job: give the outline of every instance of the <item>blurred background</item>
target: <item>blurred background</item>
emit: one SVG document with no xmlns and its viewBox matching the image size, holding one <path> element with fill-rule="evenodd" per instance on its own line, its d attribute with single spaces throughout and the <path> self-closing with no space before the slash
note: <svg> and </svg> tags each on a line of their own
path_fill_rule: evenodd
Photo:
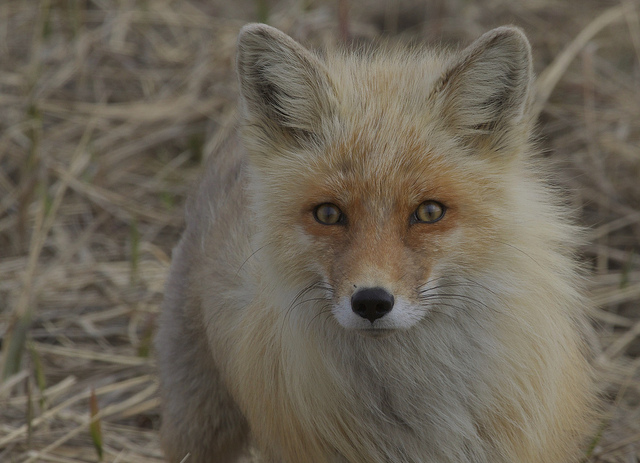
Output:
<svg viewBox="0 0 640 463">
<path fill-rule="evenodd" d="M 588 284 L 601 349 L 594 360 L 601 374 L 607 402 L 606 418 L 585 454 L 584 462 L 640 463 L 640 1 L 575 0 L 401 0 L 393 3 L 380 0 L 1 0 L 0 13 L 0 462 L 161 462 L 157 433 L 160 421 L 151 342 L 171 253 L 183 227 L 183 206 L 204 161 L 235 128 L 237 87 L 234 72 L 235 37 L 242 24 L 258 20 L 278 27 L 310 47 L 351 46 L 385 37 L 395 41 L 463 47 L 492 27 L 511 23 L 523 28 L 532 43 L 538 80 L 536 108 L 540 113 L 537 135 L 541 153 L 558 167 L 557 183 L 567 190 L 578 220 L 588 227 L 588 243 L 580 251 L 592 274 Z"/>
</svg>

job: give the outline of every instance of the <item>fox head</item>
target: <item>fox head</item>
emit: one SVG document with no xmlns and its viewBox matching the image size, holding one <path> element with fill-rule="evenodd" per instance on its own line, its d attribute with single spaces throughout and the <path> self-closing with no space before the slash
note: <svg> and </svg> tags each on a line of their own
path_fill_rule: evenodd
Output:
<svg viewBox="0 0 640 463">
<path fill-rule="evenodd" d="M 521 232 L 547 213 L 521 183 L 526 174 L 526 155 L 531 123 L 528 113 L 532 72 L 529 42 L 519 28 L 503 27 L 490 31 L 460 53 L 440 54 L 422 50 L 351 54 L 344 53 L 321 59 L 275 28 L 257 24 L 245 26 L 239 36 L 237 63 L 241 95 L 242 140 L 249 155 L 251 214 L 264 271 L 295 294 L 313 293 L 316 310 L 330 312 L 339 325 L 368 335 L 410 328 L 431 313 L 454 310 L 480 291 L 488 291 L 513 277 L 505 269 L 512 265 L 513 248 L 522 239 Z"/>
</svg>

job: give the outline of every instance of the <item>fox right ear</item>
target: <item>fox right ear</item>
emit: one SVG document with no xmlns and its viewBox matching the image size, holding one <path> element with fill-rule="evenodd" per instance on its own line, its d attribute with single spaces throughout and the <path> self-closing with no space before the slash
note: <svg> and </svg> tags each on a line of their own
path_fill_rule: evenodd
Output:
<svg viewBox="0 0 640 463">
<path fill-rule="evenodd" d="M 334 94 L 324 64 L 310 52 L 287 35 L 272 27 L 262 24 L 250 24 L 243 27 L 238 37 L 237 68 L 240 85 L 240 91 L 244 101 L 243 114 L 245 125 L 263 130 L 267 139 L 279 136 L 293 137 L 297 140 L 315 134 L 319 134 L 322 119 L 330 114 Z"/>
<path fill-rule="evenodd" d="M 531 126 L 527 112 L 531 97 L 531 84 L 533 76 L 530 45 L 524 33 L 519 28 L 506 26 L 497 28 L 486 33 L 461 53 L 442 76 L 434 89 L 432 96 L 442 114 L 457 137 L 466 140 L 471 146 L 500 153 L 512 151 L 517 147 L 523 145 L 522 140 L 527 138 Z"/>
</svg>

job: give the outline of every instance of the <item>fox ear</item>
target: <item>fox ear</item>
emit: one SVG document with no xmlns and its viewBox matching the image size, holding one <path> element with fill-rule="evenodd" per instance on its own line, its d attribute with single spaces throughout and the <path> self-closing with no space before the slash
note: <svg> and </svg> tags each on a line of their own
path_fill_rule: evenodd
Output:
<svg viewBox="0 0 640 463">
<path fill-rule="evenodd" d="M 474 148 L 499 152 L 509 151 L 522 144 L 522 138 L 529 138 L 530 123 L 527 112 L 529 104 L 531 83 L 533 76 L 530 44 L 523 32 L 518 27 L 498 27 L 486 33 L 463 51 L 438 81 L 432 95 L 436 102 L 437 107 L 454 133 Z"/>
<path fill-rule="evenodd" d="M 324 64 L 310 52 L 287 35 L 272 27 L 262 24 L 251 24 L 243 27 L 238 37 L 237 67 L 241 94 L 244 101 L 243 114 L 246 126 L 259 127 L 269 139 L 279 135 L 298 139 L 319 134 L 323 117 L 330 115 L 333 91 Z"/>
</svg>

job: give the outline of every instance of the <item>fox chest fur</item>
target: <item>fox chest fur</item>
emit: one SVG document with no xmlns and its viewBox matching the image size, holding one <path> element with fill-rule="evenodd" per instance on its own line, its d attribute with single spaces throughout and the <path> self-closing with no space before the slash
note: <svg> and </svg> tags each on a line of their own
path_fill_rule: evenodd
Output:
<svg viewBox="0 0 640 463">
<path fill-rule="evenodd" d="M 187 228 L 175 251 L 156 343 L 163 399 L 162 445 L 171 461 L 239 462 L 253 449 L 259 459 L 271 463 L 419 463 L 566 463 L 578 461 L 582 444 L 593 426 L 594 390 L 585 339 L 589 332 L 580 285 L 580 273 L 572 255 L 577 232 L 556 194 L 546 183 L 530 146 L 531 61 L 529 44 L 519 29 L 507 27 L 490 31 L 462 52 L 450 54 L 420 50 L 354 54 L 338 53 L 322 60 L 279 31 L 264 25 L 249 25 L 240 33 L 237 62 L 241 96 L 240 131 L 209 162 L 201 184 L 187 211 Z"/>
</svg>

